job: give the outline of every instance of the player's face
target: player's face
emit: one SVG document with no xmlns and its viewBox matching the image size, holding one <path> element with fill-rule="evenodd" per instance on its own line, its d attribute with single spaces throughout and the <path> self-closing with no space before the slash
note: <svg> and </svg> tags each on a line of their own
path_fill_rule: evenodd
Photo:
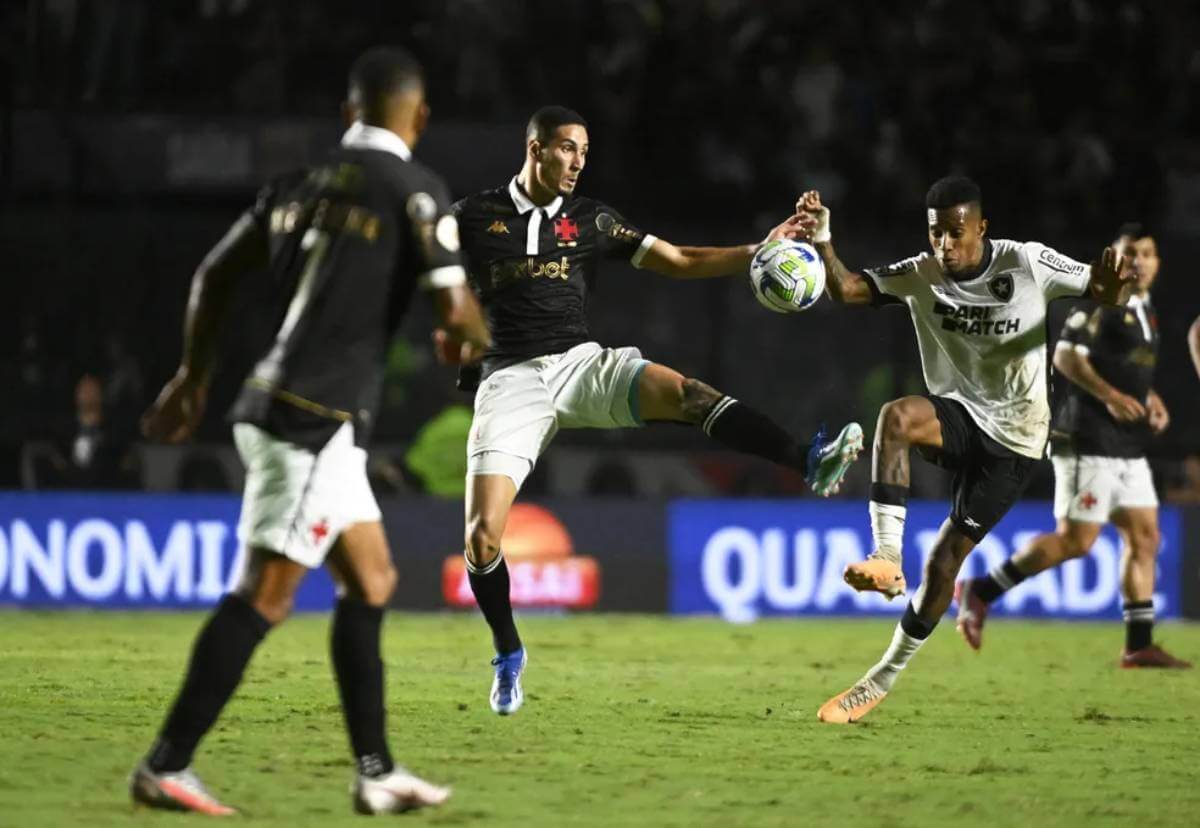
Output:
<svg viewBox="0 0 1200 828">
<path fill-rule="evenodd" d="M 1132 272 L 1135 276 L 1139 293 L 1148 291 L 1156 279 L 1160 264 L 1156 243 L 1153 237 L 1144 237 L 1136 239 L 1129 236 L 1122 236 L 1112 245 L 1115 251 L 1124 257 L 1125 273 Z"/>
<path fill-rule="evenodd" d="M 573 124 L 559 127 L 545 146 L 535 142 L 534 148 L 536 164 L 535 173 L 539 184 L 547 189 L 560 195 L 569 195 L 574 191 L 586 161 L 588 149 L 588 133 L 582 125 Z"/>
<path fill-rule="evenodd" d="M 946 209 L 928 210 L 929 240 L 935 256 L 943 271 L 952 274 L 967 272 L 976 267 L 983 258 L 983 241 L 988 222 L 981 217 L 978 207 L 966 203 Z"/>
</svg>

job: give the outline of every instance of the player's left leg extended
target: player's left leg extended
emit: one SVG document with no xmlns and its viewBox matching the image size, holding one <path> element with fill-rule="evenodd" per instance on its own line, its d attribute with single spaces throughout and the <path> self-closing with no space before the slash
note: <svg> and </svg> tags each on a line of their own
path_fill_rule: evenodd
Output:
<svg viewBox="0 0 1200 828">
<path fill-rule="evenodd" d="M 361 813 L 387 813 L 440 804 L 449 796 L 449 790 L 427 783 L 395 765 L 387 745 L 384 697 L 384 668 L 380 653 L 380 639 L 384 610 L 398 581 L 381 522 L 354 523 L 341 533 L 326 561 L 337 585 L 338 596 L 331 627 L 331 656 L 351 747 L 356 760 L 357 774 L 352 790 L 355 809 Z"/>
<path fill-rule="evenodd" d="M 640 416 L 645 421 L 672 421 L 700 425 L 708 436 L 737 451 L 758 456 L 800 472 L 816 494 L 826 496 L 837 492 L 849 467 L 862 449 L 862 428 L 856 423 L 849 423 L 832 439 L 827 439 L 824 429 L 819 430 L 808 446 L 802 445 L 767 415 L 732 397 L 723 394 L 697 379 L 689 378 L 664 365 L 648 362 L 639 375 L 637 391 Z"/>
<path fill-rule="evenodd" d="M 1157 554 L 1161 541 L 1158 523 L 1157 506 L 1151 507 L 1118 509 L 1113 515 L 1113 522 L 1120 532 L 1123 541 L 1120 569 L 1124 619 L 1126 627 L 1126 641 L 1119 663 L 1122 668 L 1191 668 L 1191 663 L 1174 657 L 1153 642 L 1154 607 L 1153 600 Z"/>
</svg>

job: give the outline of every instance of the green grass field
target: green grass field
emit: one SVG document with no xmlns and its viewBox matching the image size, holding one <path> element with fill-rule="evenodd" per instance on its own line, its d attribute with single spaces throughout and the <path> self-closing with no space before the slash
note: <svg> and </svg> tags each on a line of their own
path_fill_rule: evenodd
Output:
<svg viewBox="0 0 1200 828">
<path fill-rule="evenodd" d="M 623 616 L 531 617 L 521 623 L 532 656 L 526 679 L 527 705 L 517 716 L 500 720 L 487 707 L 489 645 L 480 619 L 465 615 L 390 615 L 386 628 L 390 730 L 396 758 L 434 781 L 453 784 L 456 795 L 440 810 L 390 819 L 430 825 L 886 825 L 1200 825 L 1198 762 L 1200 674 L 1119 671 L 1112 665 L 1122 637 L 1120 625 L 993 623 L 983 655 L 971 654 L 946 622 L 913 663 L 888 700 L 862 724 L 845 727 L 818 724 L 814 710 L 875 660 L 890 635 L 892 620 L 772 621 L 739 627 L 708 619 L 686 620 Z M 133 809 L 127 798 L 125 776 L 148 744 L 176 687 L 200 614 L 53 614 L 4 612 L 0 625 L 0 826 L 192 825 L 202 819 Z M 211 787 L 256 825 L 361 825 L 348 806 L 351 767 L 326 653 L 327 618 L 302 615 L 274 632 L 260 651 L 238 696 L 202 747 L 196 767 Z M 1182 657 L 1200 656 L 1200 626 L 1161 626 L 1159 636 Z"/>
</svg>

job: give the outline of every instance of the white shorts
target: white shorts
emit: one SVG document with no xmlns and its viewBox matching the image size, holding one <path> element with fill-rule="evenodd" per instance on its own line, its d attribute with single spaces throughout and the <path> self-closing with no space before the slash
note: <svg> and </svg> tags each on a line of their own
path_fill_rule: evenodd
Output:
<svg viewBox="0 0 1200 828">
<path fill-rule="evenodd" d="M 1054 514 L 1057 519 L 1067 518 L 1075 521 L 1095 523 L 1107 523 L 1115 511 L 1130 508 L 1157 508 L 1158 502 L 1149 465 L 1145 458 L 1119 458 L 1085 455 L 1052 455 L 1055 477 L 1055 497 Z"/>
<path fill-rule="evenodd" d="M 559 428 L 615 428 L 642 426 L 638 408 L 637 378 L 648 363 L 637 348 L 604 348 L 590 341 L 562 353 L 533 358 L 492 373 L 476 392 L 474 417 L 468 440 L 468 475 L 500 474 L 510 477 L 519 489 Z"/>
<path fill-rule="evenodd" d="M 367 479 L 365 450 L 355 446 L 353 428 L 350 423 L 343 424 L 318 454 L 280 439 L 251 424 L 237 422 L 233 429 L 235 443 L 246 469 L 245 484 L 238 534 L 240 544 L 272 550 L 310 568 L 320 567 L 333 544 L 345 529 L 355 523 L 381 521 L 381 513 Z"/>
</svg>

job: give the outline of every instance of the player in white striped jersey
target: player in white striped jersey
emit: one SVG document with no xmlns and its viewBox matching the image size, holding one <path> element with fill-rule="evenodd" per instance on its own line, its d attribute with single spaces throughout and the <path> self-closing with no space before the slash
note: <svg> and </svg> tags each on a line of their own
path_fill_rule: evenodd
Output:
<svg viewBox="0 0 1200 828">
<path fill-rule="evenodd" d="M 1045 306 L 1055 298 L 1089 293 L 1102 302 L 1116 305 L 1125 293 L 1119 254 L 1107 247 L 1091 267 L 1061 255 L 1039 243 L 987 239 L 980 190 L 972 180 L 954 175 L 935 182 L 926 196 L 928 236 L 932 250 L 884 268 L 852 272 L 840 261 L 832 246 L 828 211 L 815 191 L 804 194 L 798 206 L 809 236 L 826 264 L 829 297 L 840 303 L 907 306 L 916 332 L 929 396 L 908 396 L 882 407 L 875 436 L 870 514 L 876 550 L 867 560 L 847 567 L 844 578 L 854 589 L 879 591 L 891 598 L 906 592 L 901 566 L 901 545 L 909 483 L 909 449 L 916 448 L 925 458 L 955 472 L 952 512 L 941 528 L 924 571 L 923 583 L 907 606 L 884 657 L 853 686 L 825 703 L 817 714 L 822 721 L 841 723 L 857 721 L 885 698 L 900 671 L 933 630 L 952 600 L 955 577 L 966 557 L 1021 495 L 1044 451 L 1050 419 L 1045 379 Z"/>
</svg>

